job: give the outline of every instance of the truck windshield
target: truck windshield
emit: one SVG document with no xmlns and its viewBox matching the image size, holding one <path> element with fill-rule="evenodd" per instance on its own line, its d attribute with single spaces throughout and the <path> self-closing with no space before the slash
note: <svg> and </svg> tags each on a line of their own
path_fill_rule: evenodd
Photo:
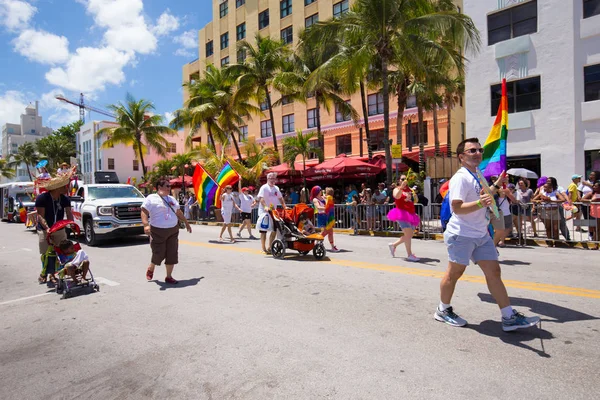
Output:
<svg viewBox="0 0 600 400">
<path fill-rule="evenodd" d="M 91 200 L 99 199 L 120 198 L 144 198 L 143 194 L 133 187 L 121 187 L 101 186 L 99 187 L 90 187 L 88 191 L 88 198 Z"/>
<path fill-rule="evenodd" d="M 15 197 L 18 202 L 32 202 L 34 201 L 30 195 L 26 193 L 17 193 Z"/>
</svg>

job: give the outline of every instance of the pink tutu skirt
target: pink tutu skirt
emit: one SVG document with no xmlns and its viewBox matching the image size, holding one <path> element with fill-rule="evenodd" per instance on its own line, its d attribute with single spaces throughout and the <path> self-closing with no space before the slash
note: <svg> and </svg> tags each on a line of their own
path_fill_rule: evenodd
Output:
<svg viewBox="0 0 600 400">
<path fill-rule="evenodd" d="M 401 222 L 405 222 L 409 223 L 413 226 L 416 227 L 420 225 L 420 219 L 418 215 L 395 207 L 390 210 L 387 215 L 388 220 L 392 221 Z"/>
</svg>

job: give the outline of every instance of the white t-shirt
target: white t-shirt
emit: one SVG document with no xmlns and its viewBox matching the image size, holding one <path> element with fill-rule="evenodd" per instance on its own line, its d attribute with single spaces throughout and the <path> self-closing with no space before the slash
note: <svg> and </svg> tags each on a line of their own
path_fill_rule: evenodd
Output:
<svg viewBox="0 0 600 400">
<path fill-rule="evenodd" d="M 504 216 L 510 215 L 511 214 L 510 209 L 510 201 L 507 196 L 503 197 L 498 197 L 498 207 L 502 212 Z"/>
<path fill-rule="evenodd" d="M 222 212 L 226 212 L 231 213 L 234 207 L 234 196 L 231 194 L 226 193 L 222 195 Z"/>
<path fill-rule="evenodd" d="M 240 203 L 240 207 L 244 213 L 251 213 L 252 211 L 252 204 L 254 200 L 253 196 L 248 194 L 243 194 L 243 193 L 239 195 Z"/>
<path fill-rule="evenodd" d="M 473 238 L 481 238 L 488 234 L 488 229 L 489 221 L 487 208 L 482 208 L 470 213 L 459 215 L 453 212 L 445 230 L 450 234 Z M 462 200 L 464 204 L 479 200 L 480 196 L 481 187 L 478 181 L 466 168 L 462 167 L 455 174 L 451 179 L 449 185 L 449 199 L 452 209 L 452 200 Z"/>
<path fill-rule="evenodd" d="M 583 193 L 582 197 L 586 195 L 588 193 L 592 192 L 592 188 L 589 187 L 580 183 L 578 186 L 578 190 L 582 192 Z"/>
<path fill-rule="evenodd" d="M 281 197 L 282 199 L 282 194 L 277 186 L 270 187 L 268 184 L 264 184 L 260 189 L 257 196 L 257 200 L 264 199 L 267 207 L 265 210 L 263 206 L 259 201 L 258 214 L 261 215 L 266 214 L 270 206 L 276 207 L 280 202 Z"/>
<path fill-rule="evenodd" d="M 178 223 L 178 219 L 176 215 L 173 211 L 179 209 L 179 205 L 176 199 L 171 196 L 165 196 L 164 200 L 157 194 L 150 194 L 143 202 L 142 207 L 148 211 L 150 216 L 150 225 L 159 228 L 170 228 L 175 227 Z M 170 205 L 170 208 L 166 203 L 167 201 Z"/>
</svg>

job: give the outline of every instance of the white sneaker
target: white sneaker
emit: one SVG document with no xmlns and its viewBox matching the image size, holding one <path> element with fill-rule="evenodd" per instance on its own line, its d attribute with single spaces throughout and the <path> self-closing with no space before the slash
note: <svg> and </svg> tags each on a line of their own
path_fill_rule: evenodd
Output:
<svg viewBox="0 0 600 400">
<path fill-rule="evenodd" d="M 388 246 L 390 253 L 392 257 L 395 257 L 395 251 L 396 249 L 393 244 L 388 244 Z"/>
<path fill-rule="evenodd" d="M 417 257 L 413 254 L 410 255 L 410 256 L 405 259 L 408 261 L 415 262 L 419 262 L 420 260 L 421 259 Z"/>
</svg>

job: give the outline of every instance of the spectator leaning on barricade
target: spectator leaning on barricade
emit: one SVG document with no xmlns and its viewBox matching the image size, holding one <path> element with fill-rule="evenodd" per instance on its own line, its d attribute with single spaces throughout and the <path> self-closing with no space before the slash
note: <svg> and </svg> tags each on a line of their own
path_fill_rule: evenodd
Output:
<svg viewBox="0 0 600 400">
<path fill-rule="evenodd" d="M 376 205 L 376 218 L 378 223 L 379 221 L 378 231 L 382 231 L 383 227 L 384 218 L 387 214 L 386 204 L 388 203 L 389 199 L 386 192 L 384 183 L 379 183 L 378 187 L 373 195 L 373 201 Z"/>
<path fill-rule="evenodd" d="M 558 185 L 556 178 L 552 177 L 547 178 L 553 181 L 553 183 L 557 188 L 558 198 L 561 202 L 559 205 L 559 217 L 560 215 L 559 224 L 559 230 L 562 235 L 567 241 L 571 241 L 570 234 L 566 222 L 564 204 L 569 204 L 569 200 L 567 194 L 567 192 L 562 186 Z"/>
<path fill-rule="evenodd" d="M 544 224 L 547 236 L 548 239 L 559 240 L 559 233 L 560 214 L 558 210 L 559 206 L 562 201 L 558 192 L 558 187 L 551 179 L 547 178 L 542 186 L 538 190 L 537 194 L 532 201 L 538 203 L 539 215 Z"/>
<path fill-rule="evenodd" d="M 580 193 L 582 200 L 588 193 L 592 193 L 593 184 L 596 180 L 600 179 L 600 172 L 596 171 L 592 171 L 588 176 L 588 180 L 582 179 L 578 188 L 581 193 Z M 589 205 L 584 204 L 581 211 L 584 219 L 587 219 L 589 216 Z"/>
<path fill-rule="evenodd" d="M 529 220 L 533 233 L 533 237 L 538 237 L 537 228 L 534 220 L 533 211 L 532 199 L 534 195 L 533 191 L 528 187 L 526 179 L 520 179 L 518 182 L 518 186 L 516 192 L 516 198 L 519 203 L 519 209 L 517 229 L 519 235 L 523 235 L 522 229 L 526 229 L 526 219 Z"/>
<path fill-rule="evenodd" d="M 579 190 L 579 186 L 581 182 L 582 175 L 576 174 L 571 176 L 572 181 L 567 190 L 567 194 L 571 208 L 572 218 L 575 222 L 581 218 L 581 212 L 580 207 L 577 203 L 581 203 L 581 194 Z M 580 226 L 576 226 L 575 230 L 578 232 L 586 232 Z"/>
<path fill-rule="evenodd" d="M 592 188 L 592 192 L 587 193 L 582 200 L 583 201 L 590 204 L 589 216 L 590 226 L 590 236 L 591 240 L 595 241 L 599 241 L 600 219 L 600 180 L 597 180 L 594 184 Z"/>
</svg>

